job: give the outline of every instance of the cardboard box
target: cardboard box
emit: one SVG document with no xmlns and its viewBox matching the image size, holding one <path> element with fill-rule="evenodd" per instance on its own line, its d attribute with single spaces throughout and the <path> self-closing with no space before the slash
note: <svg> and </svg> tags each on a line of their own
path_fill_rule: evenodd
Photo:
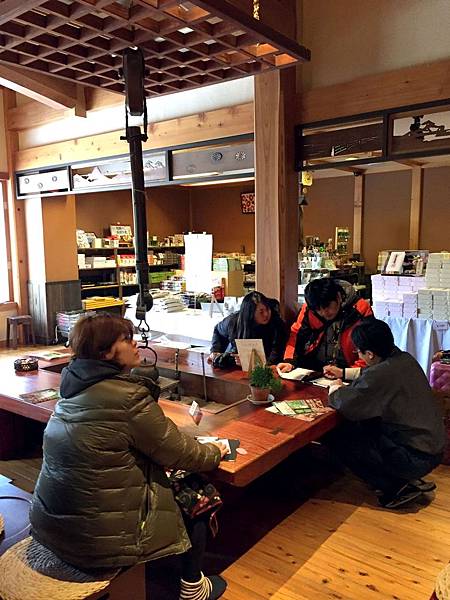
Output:
<svg viewBox="0 0 450 600">
<path fill-rule="evenodd" d="M 242 296 L 246 294 L 243 284 L 244 280 L 244 271 L 232 271 L 228 272 L 224 271 L 213 271 L 212 274 L 213 278 L 216 279 L 220 278 L 223 282 L 224 286 L 224 295 L 229 296 Z"/>
</svg>

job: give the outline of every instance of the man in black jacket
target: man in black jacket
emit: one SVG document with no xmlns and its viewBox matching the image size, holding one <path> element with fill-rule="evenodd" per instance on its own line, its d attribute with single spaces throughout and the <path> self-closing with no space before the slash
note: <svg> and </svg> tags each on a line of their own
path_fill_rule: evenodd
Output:
<svg viewBox="0 0 450 600">
<path fill-rule="evenodd" d="M 420 479 L 431 471 L 440 463 L 445 443 L 445 432 L 443 418 L 426 377 L 417 361 L 410 354 L 401 351 L 395 346 L 391 330 L 385 322 L 374 319 L 361 323 L 352 331 L 352 338 L 360 358 L 364 360 L 368 367 L 361 370 L 361 375 L 348 386 L 344 386 L 339 379 L 330 389 L 329 402 L 347 421 L 341 428 L 331 434 L 328 440 L 345 464 L 355 473 L 379 491 L 379 503 L 386 508 L 396 508 L 420 496 L 422 492 L 432 490 L 435 486 Z"/>
</svg>

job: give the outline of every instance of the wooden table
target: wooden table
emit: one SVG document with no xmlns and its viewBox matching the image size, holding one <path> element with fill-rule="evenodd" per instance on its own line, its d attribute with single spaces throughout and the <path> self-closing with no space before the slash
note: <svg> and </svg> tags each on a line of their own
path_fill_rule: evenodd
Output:
<svg viewBox="0 0 450 600">
<path fill-rule="evenodd" d="M 319 438 L 337 425 L 338 417 L 334 411 L 320 417 L 311 423 L 271 413 L 246 401 L 232 406 L 217 414 L 210 414 L 206 410 L 199 426 L 195 425 L 188 413 L 188 406 L 167 400 L 159 400 L 164 412 L 185 432 L 195 435 L 213 435 L 240 440 L 240 445 L 247 453 L 238 455 L 235 462 L 222 462 L 217 473 L 218 478 L 235 486 L 244 486 L 272 468 L 298 449 Z M 59 386 L 60 374 L 45 369 L 49 367 L 54 369 L 68 361 L 61 359 L 48 363 L 40 361 L 40 370 L 34 373 L 15 374 L 12 366 L 13 358 L 10 365 L 6 361 L 0 365 L 0 409 L 4 415 L 11 413 L 43 422 L 48 421 L 55 404 L 54 400 L 32 405 L 20 398 L 20 394 Z M 308 398 L 315 397 L 327 402 L 327 390 L 316 386 L 288 381 L 284 381 L 284 387 L 279 399 Z M 202 375 L 201 355 L 187 350 L 179 352 L 179 371 Z M 219 371 L 206 364 L 206 376 L 229 382 L 248 384 L 246 374 L 239 369 Z M 175 369 L 175 350 L 154 345 L 158 355 L 158 367 Z M 150 352 L 141 349 L 142 355 L 152 359 Z"/>
</svg>

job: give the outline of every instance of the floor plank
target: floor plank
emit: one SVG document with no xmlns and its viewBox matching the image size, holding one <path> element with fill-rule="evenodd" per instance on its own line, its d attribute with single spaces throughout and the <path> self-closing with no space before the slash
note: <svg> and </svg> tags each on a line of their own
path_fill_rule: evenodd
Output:
<svg viewBox="0 0 450 600">
<path fill-rule="evenodd" d="M 208 572 L 221 570 L 229 583 L 224 600 L 429 600 L 436 575 L 447 563 L 450 557 L 450 467 L 440 466 L 432 475 L 438 486 L 431 502 L 394 512 L 378 509 L 372 495 L 363 484 L 331 463 L 315 459 L 310 449 L 305 449 L 244 490 L 224 489 L 226 503 L 220 518 L 221 528 L 217 539 L 210 544 L 207 562 Z M 34 452 L 20 460 L 0 461 L 0 474 L 10 478 L 16 486 L 32 493 L 41 463 L 39 455 Z M 8 360 L 27 351 L 22 348 L 17 351 L 0 352 L 0 360 Z"/>
</svg>

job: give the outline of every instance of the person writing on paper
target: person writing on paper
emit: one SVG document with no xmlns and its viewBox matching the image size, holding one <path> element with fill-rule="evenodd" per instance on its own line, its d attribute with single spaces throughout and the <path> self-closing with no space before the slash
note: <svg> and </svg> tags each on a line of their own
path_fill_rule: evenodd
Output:
<svg viewBox="0 0 450 600">
<path fill-rule="evenodd" d="M 261 293 L 254 291 L 246 295 L 243 300 L 239 312 L 229 315 L 215 326 L 211 346 L 211 353 L 207 361 L 212 362 L 223 353 L 236 354 L 237 363 L 238 361 L 235 339 L 262 339 L 266 358 L 268 365 L 278 363 L 282 358 L 287 338 L 287 331 L 286 326 L 279 313 L 279 302 L 274 299 L 269 299 Z"/>
<path fill-rule="evenodd" d="M 292 327 L 284 355 L 284 361 L 277 365 L 281 372 L 289 372 L 297 366 L 323 372 L 328 377 L 334 378 L 338 377 L 347 379 L 359 374 L 359 368 L 366 363 L 357 357 L 351 335 L 352 329 L 364 319 L 373 317 L 372 310 L 368 302 L 357 295 L 352 285 L 346 282 L 329 278 L 322 278 L 311 281 L 305 288 L 305 303 Z M 351 372 L 354 367 L 357 372 Z"/>
<path fill-rule="evenodd" d="M 204 521 L 184 522 L 165 472 L 168 467 L 193 471 L 209 471 L 217 467 L 227 448 L 220 444 L 201 444 L 181 431 L 164 414 L 158 403 L 159 387 L 149 378 L 130 375 L 130 369 L 141 365 L 131 321 L 103 312 L 78 319 L 69 337 L 74 360 L 62 372 L 60 392 L 61 397 L 47 425 L 44 436 L 42 468 L 36 485 L 30 513 L 30 519 L 33 537 L 63 560 L 81 569 L 128 567 L 145 561 L 149 584 L 148 597 L 174 600 L 199 598 L 209 600 L 220 598 L 227 584 L 221 577 L 205 577 L 200 570 L 208 526 Z"/>
<path fill-rule="evenodd" d="M 432 491 L 435 487 L 434 482 L 426 482 L 421 479 L 435 468 L 441 461 L 446 439 L 443 417 L 422 368 L 410 354 L 399 350 L 394 344 L 392 332 L 386 323 L 375 318 L 362 323 L 354 329 L 351 335 L 359 356 L 367 365 L 358 378 L 346 387 L 339 379 L 329 389 L 329 405 L 336 409 L 346 420 L 341 426 L 326 436 L 324 440 L 351 470 L 378 491 L 378 501 L 385 508 L 397 508 L 417 498 L 426 491 Z"/>
</svg>

